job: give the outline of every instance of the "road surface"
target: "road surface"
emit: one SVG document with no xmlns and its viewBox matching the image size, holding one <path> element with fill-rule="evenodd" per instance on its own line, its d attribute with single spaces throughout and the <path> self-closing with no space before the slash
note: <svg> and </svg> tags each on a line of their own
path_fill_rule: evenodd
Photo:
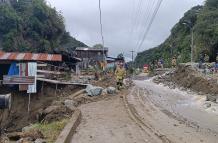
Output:
<svg viewBox="0 0 218 143">
<path fill-rule="evenodd" d="M 217 106 L 215 105 L 209 108 L 204 108 L 204 97 L 176 89 L 174 90 L 168 88 L 154 83 L 150 80 L 136 80 L 134 84 L 137 84 L 122 96 L 115 96 L 105 100 L 94 103 L 83 105 L 80 108 L 82 112 L 82 122 L 79 126 L 76 133 L 72 139 L 72 143 L 149 143 L 214 143 L 218 142 L 218 113 L 216 112 Z"/>
</svg>

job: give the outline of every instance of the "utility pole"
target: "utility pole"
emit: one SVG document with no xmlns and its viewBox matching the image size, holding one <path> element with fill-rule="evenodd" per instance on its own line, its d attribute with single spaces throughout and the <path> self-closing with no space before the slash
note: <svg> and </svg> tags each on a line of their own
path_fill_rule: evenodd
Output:
<svg viewBox="0 0 218 143">
<path fill-rule="evenodd" d="M 132 53 L 132 62 L 134 62 L 134 52 L 136 51 L 131 50 L 133 51 L 129 51 Z"/>
<path fill-rule="evenodd" d="M 133 75 L 134 73 L 134 52 L 136 51 L 133 50 L 129 52 L 133 53 L 132 54 L 132 63 Z"/>
<path fill-rule="evenodd" d="M 185 22 L 181 24 L 188 26 L 190 30 L 191 34 L 191 65 L 193 65 L 194 59 L 193 60 L 194 54 L 194 30 L 190 22 Z"/>
<path fill-rule="evenodd" d="M 194 54 L 194 31 L 192 27 L 191 27 L 190 31 L 191 29 L 191 62 L 193 65 L 194 58 L 193 60 Z"/>
</svg>

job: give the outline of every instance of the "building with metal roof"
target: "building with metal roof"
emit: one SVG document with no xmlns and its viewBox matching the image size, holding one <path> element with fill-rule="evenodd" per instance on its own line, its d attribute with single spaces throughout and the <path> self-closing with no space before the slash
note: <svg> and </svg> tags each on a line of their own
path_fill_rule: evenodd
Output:
<svg viewBox="0 0 218 143">
<path fill-rule="evenodd" d="M 81 63 L 80 61 L 80 67 L 83 69 L 90 67 L 88 66 L 91 65 L 93 66 L 96 65 L 96 63 L 101 62 L 105 59 L 106 59 L 106 58 L 108 54 L 108 48 L 101 48 L 85 47 L 77 47 L 75 51 L 76 58 L 77 57 L 83 60 L 82 61 Z"/>
<path fill-rule="evenodd" d="M 26 53 L 10 52 L 6 52 L 0 51 L 0 61 L 36 61 L 53 62 L 61 62 L 62 60 L 62 55 L 58 54 L 54 54 L 40 53 Z"/>
</svg>

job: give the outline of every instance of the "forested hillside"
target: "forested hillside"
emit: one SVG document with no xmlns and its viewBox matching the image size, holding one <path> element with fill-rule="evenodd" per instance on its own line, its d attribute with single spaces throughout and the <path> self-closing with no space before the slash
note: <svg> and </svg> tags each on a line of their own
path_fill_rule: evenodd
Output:
<svg viewBox="0 0 218 143">
<path fill-rule="evenodd" d="M 5 51 L 36 52 L 47 52 L 52 53 L 55 51 L 63 50 L 68 51 L 73 49 L 78 46 L 87 46 L 81 42 L 70 36 L 70 34 L 65 30 L 64 19 L 60 12 L 57 12 L 55 8 L 52 8 L 46 4 L 45 0 L 7 0 L 11 3 L 1 3 L 0 6 L 0 48 Z"/>
<path fill-rule="evenodd" d="M 135 61 L 137 65 L 141 67 L 143 64 L 152 62 L 153 60 L 157 60 L 163 58 L 166 66 L 170 66 L 171 57 L 176 56 L 179 62 L 189 62 L 191 58 L 191 28 L 194 32 L 194 45 L 193 56 L 195 61 L 198 61 L 200 54 L 208 54 L 210 57 L 210 61 L 215 61 L 216 53 L 218 53 L 218 0 L 207 0 L 204 6 L 197 6 L 192 8 L 192 9 L 185 13 L 184 17 L 180 19 L 180 21 L 173 27 L 171 31 L 171 35 L 166 39 L 166 41 L 157 47 L 147 50 L 138 54 Z"/>
</svg>

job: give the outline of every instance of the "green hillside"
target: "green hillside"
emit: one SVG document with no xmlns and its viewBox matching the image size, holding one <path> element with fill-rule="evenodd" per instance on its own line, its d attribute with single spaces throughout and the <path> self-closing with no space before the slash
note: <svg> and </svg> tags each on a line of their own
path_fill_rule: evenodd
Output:
<svg viewBox="0 0 218 143">
<path fill-rule="evenodd" d="M 170 66 L 172 56 L 176 56 L 179 62 L 189 62 L 191 58 L 191 35 L 190 28 L 183 23 L 189 23 L 190 27 L 192 27 L 194 31 L 194 61 L 198 61 L 200 54 L 208 54 L 210 57 L 210 61 L 215 61 L 216 53 L 218 53 L 218 0 L 207 0 L 204 6 L 197 6 L 192 8 L 192 9 L 185 13 L 183 18 L 181 18 L 179 22 L 173 27 L 171 31 L 171 35 L 166 39 L 166 41 L 157 47 L 144 51 L 138 54 L 135 61 L 136 65 L 141 67 L 143 64 L 152 62 L 153 60 L 157 60 L 163 58 L 166 66 Z"/>
<path fill-rule="evenodd" d="M 68 32 L 65 30 L 64 19 L 60 12 L 57 12 L 55 8 L 48 6 L 44 0 L 19 0 L 17 3 L 17 0 L 7 0 L 12 4 L 4 3 L 0 4 L 0 48 L 6 51 L 18 51 L 22 52 L 26 51 L 31 52 L 47 52 L 52 53 L 55 51 L 63 50 L 68 51 L 73 49 L 78 46 L 87 46 L 81 42 L 70 36 Z"/>
</svg>

